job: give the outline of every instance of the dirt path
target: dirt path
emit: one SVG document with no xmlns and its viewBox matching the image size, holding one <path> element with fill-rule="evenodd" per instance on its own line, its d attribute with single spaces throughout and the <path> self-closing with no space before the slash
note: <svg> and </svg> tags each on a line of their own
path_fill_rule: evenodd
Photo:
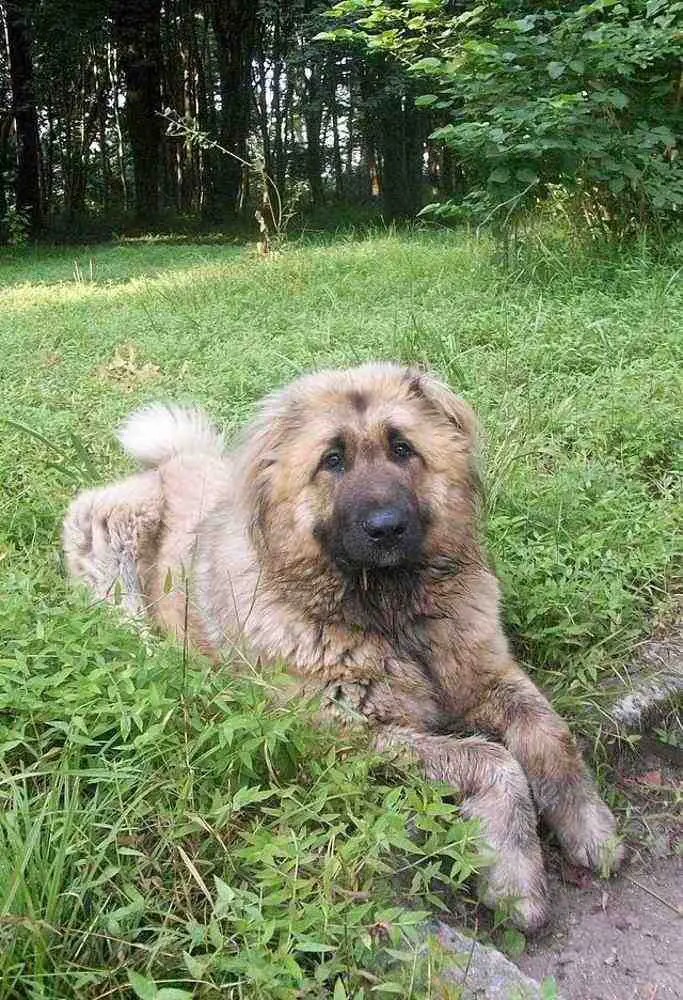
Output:
<svg viewBox="0 0 683 1000">
<path fill-rule="evenodd" d="M 552 975 L 556 978 L 559 991 L 565 1000 L 681 1000 L 683 996 L 683 919 L 641 887 L 645 887 L 675 905 L 683 908 L 683 858 L 671 857 L 633 865 L 619 879 L 609 883 L 594 882 L 588 889 L 563 883 L 557 871 L 552 876 L 555 917 L 553 929 L 547 936 L 529 944 L 516 963 L 527 975 L 537 979 Z"/>
<path fill-rule="evenodd" d="M 555 853 L 549 860 L 554 914 L 553 925 L 544 936 L 528 943 L 524 954 L 515 961 L 521 970 L 533 979 L 554 976 L 563 1000 L 683 1000 L 683 845 L 680 807 L 683 790 L 683 770 L 652 755 L 642 755 L 622 768 L 621 788 L 626 792 L 632 812 L 628 829 L 632 858 L 618 877 L 608 883 L 592 877 L 587 871 L 564 865 Z"/>
</svg>

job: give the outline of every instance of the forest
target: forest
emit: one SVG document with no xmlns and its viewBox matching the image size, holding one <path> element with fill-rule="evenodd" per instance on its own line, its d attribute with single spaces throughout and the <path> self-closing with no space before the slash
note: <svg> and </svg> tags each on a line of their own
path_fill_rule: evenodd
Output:
<svg viewBox="0 0 683 1000">
<path fill-rule="evenodd" d="M 284 202 L 283 214 L 342 207 L 373 211 L 387 220 L 412 219 L 423 209 L 440 219 L 509 224 L 550 201 L 594 231 L 625 233 L 648 226 L 660 232 L 679 221 L 683 195 L 680 151 L 683 86 L 683 4 L 669 0 L 542 3 L 520 0 L 479 3 L 444 0 L 348 0 L 335 6 L 319 0 L 2 0 L 0 48 L 0 243 L 48 235 L 71 236 L 199 225 L 229 226 L 250 219 L 265 187 Z"/>
</svg>

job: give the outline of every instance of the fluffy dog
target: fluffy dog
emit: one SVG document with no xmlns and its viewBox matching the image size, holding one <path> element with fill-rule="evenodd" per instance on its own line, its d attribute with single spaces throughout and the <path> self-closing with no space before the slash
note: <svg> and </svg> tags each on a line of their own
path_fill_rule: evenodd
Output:
<svg viewBox="0 0 683 1000">
<path fill-rule="evenodd" d="M 448 782 L 461 794 L 464 814 L 480 818 L 497 860 L 484 872 L 483 899 L 489 904 L 511 897 L 515 919 L 526 930 L 538 929 L 547 918 L 547 886 L 537 829 L 538 813 L 554 831 L 570 862 L 604 870 L 620 861 L 613 816 L 601 800 L 565 724 L 512 658 L 500 623 L 498 583 L 486 565 L 476 533 L 477 482 L 473 460 L 475 420 L 469 407 L 433 377 L 393 364 L 370 364 L 354 369 L 310 374 L 265 399 L 235 448 L 229 452 L 202 412 L 157 405 L 133 414 L 119 432 L 123 447 L 148 469 L 121 482 L 80 493 L 66 515 L 63 540 L 69 570 L 103 600 L 119 591 L 130 614 L 145 614 L 217 659 L 228 659 L 238 643 L 262 660 L 284 662 L 299 692 L 320 696 L 323 712 L 346 712 L 370 722 L 377 747 L 404 747 L 421 760 L 427 777 Z"/>
</svg>

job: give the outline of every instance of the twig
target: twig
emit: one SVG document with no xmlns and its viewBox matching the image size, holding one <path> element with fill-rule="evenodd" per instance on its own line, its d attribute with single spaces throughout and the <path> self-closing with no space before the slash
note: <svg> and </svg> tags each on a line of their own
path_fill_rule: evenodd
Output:
<svg viewBox="0 0 683 1000">
<path fill-rule="evenodd" d="M 479 236 L 480 231 L 488 222 L 497 211 L 509 204 L 513 204 L 506 217 L 505 222 L 509 219 L 511 213 L 514 209 L 516 202 L 520 200 L 531 188 L 538 184 L 538 180 L 534 180 L 527 185 L 522 191 L 510 197 L 510 198 L 495 206 L 477 227 L 476 234 Z"/>
<path fill-rule="evenodd" d="M 208 134 L 189 124 L 177 114 L 168 109 L 163 112 L 157 112 L 158 116 L 164 119 L 168 124 L 168 134 L 175 139 L 183 135 L 187 141 L 194 143 L 205 149 L 215 149 L 243 165 L 246 169 L 262 178 L 263 188 L 262 209 L 269 212 L 273 227 L 277 235 L 281 236 L 284 222 L 282 200 L 278 187 L 274 180 L 265 169 L 265 163 L 259 160 L 251 162 L 225 147 L 216 140 L 210 138 Z M 274 209 L 271 199 L 271 192 L 274 197 L 275 203 Z"/>
<path fill-rule="evenodd" d="M 464 988 L 469 974 L 474 952 L 476 945 L 476 937 L 472 939 L 472 945 L 469 952 L 466 966 L 464 972 L 462 980 L 460 985 Z"/>
<path fill-rule="evenodd" d="M 630 876 L 626 875 L 626 879 L 639 888 L 657 900 L 675 913 L 680 917 L 683 917 L 683 908 L 678 906 L 661 896 L 653 890 L 639 882 Z"/>
</svg>

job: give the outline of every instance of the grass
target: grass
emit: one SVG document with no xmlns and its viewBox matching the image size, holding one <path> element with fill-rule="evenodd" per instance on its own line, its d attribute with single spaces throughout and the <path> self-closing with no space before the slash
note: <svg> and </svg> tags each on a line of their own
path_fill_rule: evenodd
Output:
<svg viewBox="0 0 683 1000">
<path fill-rule="evenodd" d="M 520 656 L 573 724 L 600 745 L 615 732 L 599 709 L 602 682 L 619 674 L 631 646 L 672 603 L 673 561 L 680 524 L 681 358 L 683 351 L 683 251 L 678 246 L 659 259 L 643 247 L 622 254 L 571 249 L 558 238 L 496 265 L 491 245 L 459 233 L 382 234 L 321 245 L 292 245 L 280 258 L 264 261 L 237 247 L 140 241 L 97 247 L 15 252 L 0 264 L 1 415 L 6 418 L 0 445 L 0 798 L 0 998 L 129 997 L 350 997 L 435 995 L 435 971 L 414 947 L 421 911 L 397 906 L 391 870 L 406 868 L 405 896 L 434 905 L 433 877 L 457 888 L 476 866 L 476 834 L 438 789 L 427 789 L 418 778 L 310 727 L 299 713 L 270 707 L 264 687 L 232 679 L 154 638 L 137 634 L 65 587 L 58 558 L 59 518 L 78 485 L 104 480 L 127 469 L 110 433 L 113 423 L 150 398 L 199 399 L 231 433 L 262 393 L 313 366 L 387 356 L 431 365 L 476 406 L 484 431 L 488 547 L 504 586 L 506 620 Z"/>
</svg>

